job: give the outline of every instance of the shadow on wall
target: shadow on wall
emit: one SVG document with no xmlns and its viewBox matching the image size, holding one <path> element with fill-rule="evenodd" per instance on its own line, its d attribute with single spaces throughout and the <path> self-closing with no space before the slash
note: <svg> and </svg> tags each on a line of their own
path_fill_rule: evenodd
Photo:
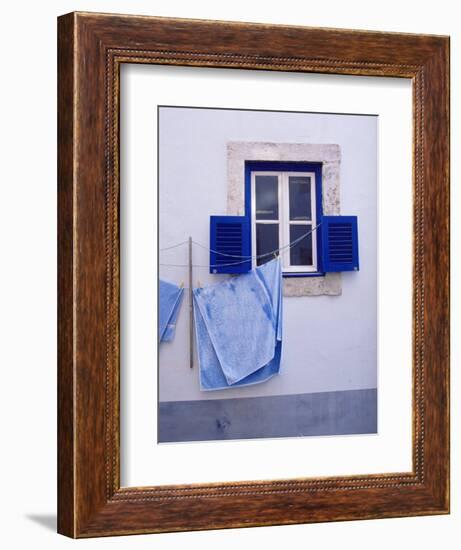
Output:
<svg viewBox="0 0 461 550">
<path fill-rule="evenodd" d="M 57 531 L 57 518 L 56 514 L 26 514 L 26 518 L 48 530 L 55 532 Z"/>
</svg>

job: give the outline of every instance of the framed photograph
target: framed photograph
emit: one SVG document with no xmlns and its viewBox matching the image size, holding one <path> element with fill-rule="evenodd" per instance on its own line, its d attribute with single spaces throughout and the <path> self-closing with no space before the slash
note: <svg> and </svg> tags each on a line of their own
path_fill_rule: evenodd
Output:
<svg viewBox="0 0 461 550">
<path fill-rule="evenodd" d="M 58 531 L 70 538 L 438 514 L 449 513 L 449 37 L 71 12 L 58 19 L 58 263 L 59 267 L 58 390 Z"/>
</svg>

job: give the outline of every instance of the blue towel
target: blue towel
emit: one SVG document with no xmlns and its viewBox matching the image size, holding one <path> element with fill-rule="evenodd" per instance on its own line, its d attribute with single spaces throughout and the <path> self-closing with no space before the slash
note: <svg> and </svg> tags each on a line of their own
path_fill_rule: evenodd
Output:
<svg viewBox="0 0 461 550">
<path fill-rule="evenodd" d="M 202 390 L 215 390 L 264 382 L 279 372 L 282 347 L 282 288 L 280 259 L 276 259 L 247 273 L 218 284 L 201 289 L 194 289 L 194 313 L 197 346 L 200 369 L 200 385 Z"/>
<path fill-rule="evenodd" d="M 184 290 L 176 285 L 160 279 L 159 284 L 159 341 L 164 342 L 169 342 L 173 340 L 175 332 L 176 324 L 181 304 L 183 298 Z"/>
</svg>

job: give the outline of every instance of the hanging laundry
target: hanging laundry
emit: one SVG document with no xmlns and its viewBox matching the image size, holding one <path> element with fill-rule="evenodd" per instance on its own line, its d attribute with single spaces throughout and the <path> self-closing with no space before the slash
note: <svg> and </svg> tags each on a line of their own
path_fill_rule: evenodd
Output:
<svg viewBox="0 0 461 550">
<path fill-rule="evenodd" d="M 178 316 L 184 293 L 184 289 L 172 283 L 160 279 L 159 284 L 159 341 L 164 342 L 169 342 L 173 340 Z"/>
<path fill-rule="evenodd" d="M 264 382 L 279 372 L 282 347 L 282 284 L 280 260 L 277 258 L 247 273 L 209 287 L 193 289 L 194 314 L 200 373 L 200 386 L 202 390 L 216 390 Z"/>
</svg>

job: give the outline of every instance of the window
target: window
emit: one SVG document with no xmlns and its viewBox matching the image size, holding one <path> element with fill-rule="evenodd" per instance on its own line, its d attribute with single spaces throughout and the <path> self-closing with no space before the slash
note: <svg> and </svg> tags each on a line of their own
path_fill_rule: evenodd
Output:
<svg viewBox="0 0 461 550">
<path fill-rule="evenodd" d="M 272 252 L 279 249 L 284 273 L 317 272 L 317 266 L 316 207 L 315 172 L 288 172 L 252 171 L 251 175 L 252 233 L 252 242 L 256 243 L 255 253 L 256 259 L 256 265 L 260 265 L 272 259 Z"/>
<path fill-rule="evenodd" d="M 339 196 L 338 183 L 339 161 L 335 160 L 339 152 L 332 146 L 319 146 L 318 157 L 327 158 L 328 168 L 321 162 L 287 161 L 260 161 L 246 160 L 248 153 L 266 156 L 268 144 L 233 143 L 230 151 L 239 156 L 230 162 L 230 177 L 227 215 L 219 214 L 210 216 L 210 273 L 233 274 L 244 273 L 272 259 L 275 252 L 280 254 L 284 278 L 293 278 L 289 285 L 284 285 L 292 295 L 339 295 L 338 279 L 330 276 L 334 273 L 359 270 L 358 228 L 357 216 L 339 215 Z M 276 144 L 279 156 L 288 156 L 292 144 Z M 322 277 L 322 282 L 308 285 L 306 280 L 301 281 L 302 287 L 296 285 L 296 277 L 301 279 Z M 323 211 L 322 188 L 324 176 L 328 191 L 326 198 L 326 212 Z M 305 145 L 307 157 L 312 153 L 312 145 Z M 244 186 L 239 174 L 244 166 Z M 298 143 L 295 152 L 300 152 Z"/>
<path fill-rule="evenodd" d="M 320 228 L 316 228 L 322 219 L 322 163 L 292 162 L 248 161 L 245 164 L 245 212 L 250 221 L 252 252 L 257 258 L 253 260 L 253 268 L 273 258 L 272 251 L 280 249 L 283 273 L 285 277 L 302 275 L 309 276 L 321 275 L 321 241 Z"/>
</svg>

